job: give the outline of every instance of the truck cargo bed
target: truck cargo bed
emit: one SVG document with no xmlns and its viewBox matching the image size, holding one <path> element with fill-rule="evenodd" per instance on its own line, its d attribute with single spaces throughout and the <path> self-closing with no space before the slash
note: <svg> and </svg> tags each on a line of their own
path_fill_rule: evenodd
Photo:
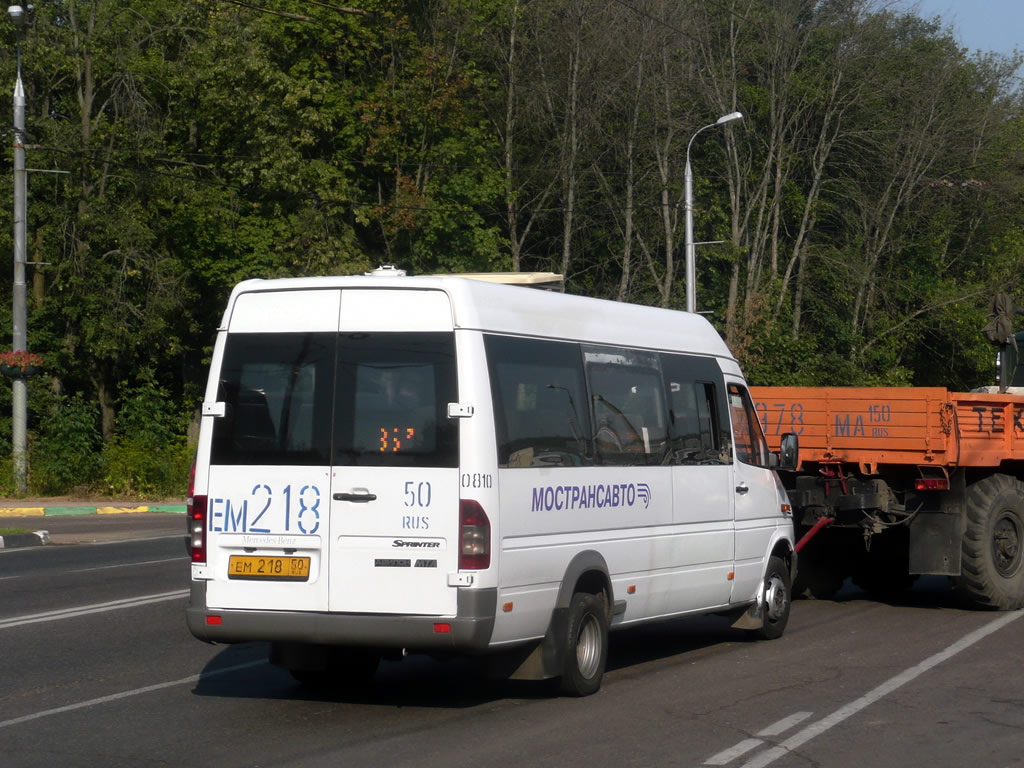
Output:
<svg viewBox="0 0 1024 768">
<path fill-rule="evenodd" d="M 843 462 L 858 464 L 862 472 L 873 475 L 882 464 L 954 467 L 998 467 L 1002 462 L 1024 459 L 1024 396 L 993 393 L 954 393 L 942 388 L 751 387 L 751 393 L 771 448 L 778 451 L 780 436 L 788 431 L 798 434 L 800 463 Z"/>
</svg>

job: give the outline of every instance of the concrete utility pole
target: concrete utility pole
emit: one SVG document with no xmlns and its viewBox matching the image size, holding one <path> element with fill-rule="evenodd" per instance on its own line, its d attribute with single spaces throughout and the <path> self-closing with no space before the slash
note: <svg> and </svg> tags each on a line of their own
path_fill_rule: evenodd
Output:
<svg viewBox="0 0 1024 768">
<path fill-rule="evenodd" d="M 17 77 L 13 95 L 14 115 L 13 163 L 14 173 L 14 274 L 12 311 L 13 321 L 12 349 L 16 351 L 27 350 L 26 273 L 27 177 L 25 154 L 25 120 L 26 100 L 21 74 L 20 34 L 28 12 L 19 5 L 11 5 L 6 11 L 17 28 Z M 15 488 L 19 494 L 27 493 L 27 380 L 23 377 L 13 377 L 12 381 L 13 395 L 13 432 L 12 439 Z"/>
<path fill-rule="evenodd" d="M 695 292 L 696 285 L 695 268 L 695 244 L 693 240 L 693 180 L 690 159 L 690 149 L 694 140 L 704 130 L 742 118 L 742 113 L 734 112 L 721 117 L 714 123 L 704 126 L 696 131 L 689 141 L 686 152 L 684 179 L 685 235 L 686 299 L 686 310 L 691 313 L 696 311 Z"/>
</svg>

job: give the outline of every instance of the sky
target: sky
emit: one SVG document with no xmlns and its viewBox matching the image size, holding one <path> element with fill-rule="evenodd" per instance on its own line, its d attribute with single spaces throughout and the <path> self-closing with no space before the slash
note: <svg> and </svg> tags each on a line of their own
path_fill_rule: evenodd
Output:
<svg viewBox="0 0 1024 768">
<path fill-rule="evenodd" d="M 898 0 L 892 5 L 908 9 L 916 7 L 919 15 L 926 18 L 941 17 L 944 25 L 953 28 L 955 39 L 972 54 L 979 50 L 1010 54 L 1015 47 L 1024 53 L 1024 0 Z"/>
</svg>

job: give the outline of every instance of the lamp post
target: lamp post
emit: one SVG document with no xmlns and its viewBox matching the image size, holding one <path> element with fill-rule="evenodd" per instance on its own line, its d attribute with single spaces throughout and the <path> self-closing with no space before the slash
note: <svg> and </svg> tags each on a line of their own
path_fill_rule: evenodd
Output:
<svg viewBox="0 0 1024 768">
<path fill-rule="evenodd" d="M 695 245 L 693 239 L 693 183 L 690 159 L 690 149 L 697 136 L 704 130 L 736 120 L 742 119 L 743 115 L 739 112 L 733 112 L 719 118 L 716 122 L 703 126 L 694 133 L 687 145 L 685 167 L 685 234 L 686 278 L 686 308 L 688 312 L 696 312 L 695 289 Z"/>
<path fill-rule="evenodd" d="M 17 29 L 17 76 L 13 96 L 14 118 L 13 159 L 14 181 L 14 274 L 12 308 L 13 327 L 12 346 L 14 351 L 27 351 L 26 292 L 26 231 L 27 209 L 27 174 L 25 162 L 25 121 L 26 99 L 21 74 L 20 34 L 31 6 L 24 8 L 19 5 L 10 5 L 6 11 Z M 27 381 L 24 377 L 13 377 L 12 382 L 12 446 L 15 488 L 20 495 L 27 491 Z"/>
</svg>

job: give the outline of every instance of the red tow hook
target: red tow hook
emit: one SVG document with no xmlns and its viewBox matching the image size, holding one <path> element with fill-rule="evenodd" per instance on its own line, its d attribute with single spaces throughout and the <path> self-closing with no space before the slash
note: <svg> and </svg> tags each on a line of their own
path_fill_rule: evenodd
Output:
<svg viewBox="0 0 1024 768">
<path fill-rule="evenodd" d="M 806 544 L 812 538 L 823 528 L 834 521 L 832 517 L 821 517 L 816 522 L 798 542 L 795 546 L 794 551 L 798 553 Z"/>
</svg>

